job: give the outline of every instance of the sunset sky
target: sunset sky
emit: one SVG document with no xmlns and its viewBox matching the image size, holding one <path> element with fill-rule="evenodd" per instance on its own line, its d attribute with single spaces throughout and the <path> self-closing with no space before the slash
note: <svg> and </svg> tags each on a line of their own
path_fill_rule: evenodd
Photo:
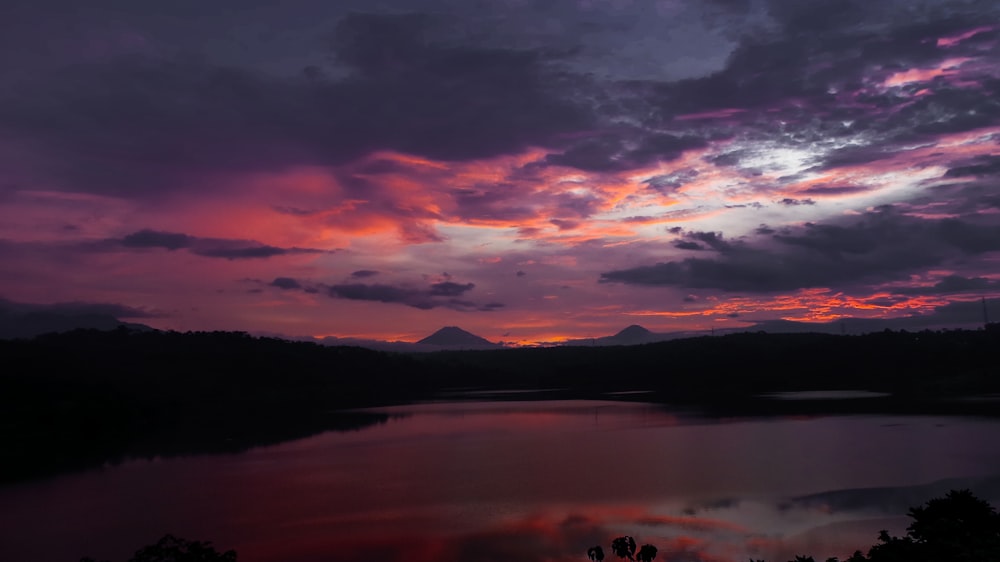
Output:
<svg viewBox="0 0 1000 562">
<path fill-rule="evenodd" d="M 158 328 L 413 340 L 455 324 L 490 339 L 525 343 L 607 335 L 633 323 L 656 331 L 728 329 L 779 319 L 816 322 L 913 316 L 912 326 L 973 325 L 982 321 L 979 300 L 1000 296 L 1000 7 L 996 0 L 497 0 L 172 0 L 6 0 L 0 8 L 0 296 L 10 302 L 90 307 Z"/>
</svg>

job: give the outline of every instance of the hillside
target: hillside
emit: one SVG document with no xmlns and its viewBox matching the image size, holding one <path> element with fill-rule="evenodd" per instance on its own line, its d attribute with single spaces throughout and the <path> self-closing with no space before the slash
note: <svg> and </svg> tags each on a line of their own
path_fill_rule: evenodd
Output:
<svg viewBox="0 0 1000 562">
<path fill-rule="evenodd" d="M 486 389 L 528 390 L 541 398 L 608 398 L 625 392 L 644 391 L 623 396 L 692 407 L 725 415 L 757 415 L 893 411 L 998 415 L 989 395 L 1000 391 L 996 349 L 1000 349 L 1000 330 L 907 333 L 889 332 L 859 336 L 816 334 L 742 334 L 684 339 L 636 346 L 497 349 L 404 354 L 253 337 L 243 333 L 138 331 L 122 328 L 110 331 L 83 330 L 25 340 L 0 341 L 0 351 L 8 367 L 0 375 L 0 437 L 7 446 L 0 482 L 95 465 L 128 457 L 240 450 L 250 446 L 383 421 L 351 411 L 358 407 L 440 398 L 443 391 Z M 758 397 L 772 392 L 861 389 L 888 393 L 884 399 L 781 402 Z M 447 342 L 459 341 L 450 329 L 441 336 Z"/>
</svg>

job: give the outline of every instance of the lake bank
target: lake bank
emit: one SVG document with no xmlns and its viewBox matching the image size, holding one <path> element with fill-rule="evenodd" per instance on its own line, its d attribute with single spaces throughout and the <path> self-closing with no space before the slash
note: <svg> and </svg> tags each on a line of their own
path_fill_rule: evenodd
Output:
<svg viewBox="0 0 1000 562">
<path fill-rule="evenodd" d="M 607 399 L 664 403 L 719 417 L 872 414 L 997 415 L 993 401 L 1000 387 L 996 366 L 997 335 L 983 332 L 882 333 L 860 336 L 740 334 L 617 348 L 556 348 L 432 353 L 414 356 L 252 337 L 237 333 L 137 333 L 121 330 L 113 332 L 75 332 L 22 341 L 0 341 L 0 348 L 11 364 L 28 365 L 0 374 L 0 435 L 9 445 L 8 461 L 0 469 L 0 484 L 135 458 L 236 451 L 369 422 L 346 419 L 341 411 L 360 407 L 444 399 Z M 888 394 L 871 398 L 776 400 L 761 395 L 777 392 L 860 389 Z"/>
</svg>

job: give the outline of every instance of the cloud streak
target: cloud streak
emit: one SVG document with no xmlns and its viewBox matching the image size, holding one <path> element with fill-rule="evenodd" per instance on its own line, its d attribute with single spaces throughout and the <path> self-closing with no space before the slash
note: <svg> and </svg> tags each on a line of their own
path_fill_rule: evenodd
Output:
<svg viewBox="0 0 1000 562">
<path fill-rule="evenodd" d="M 120 239 L 112 241 L 123 248 L 141 250 L 146 249 L 187 250 L 198 256 L 233 260 L 242 259 L 260 259 L 293 254 L 313 254 L 326 253 L 322 250 L 303 248 L 281 248 L 247 240 L 234 240 L 196 237 L 180 233 L 166 232 L 144 229 L 127 235 Z"/>
</svg>

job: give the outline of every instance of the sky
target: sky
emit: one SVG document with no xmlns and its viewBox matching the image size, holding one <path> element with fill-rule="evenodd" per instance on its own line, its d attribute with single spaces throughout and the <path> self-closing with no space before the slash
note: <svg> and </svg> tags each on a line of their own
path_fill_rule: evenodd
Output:
<svg viewBox="0 0 1000 562">
<path fill-rule="evenodd" d="M 634 323 L 658 332 L 736 329 L 770 321 L 835 322 L 847 318 L 911 318 L 913 326 L 981 325 L 980 299 L 1000 296 L 1000 4 L 991 0 L 420 0 L 148 1 L 6 0 L 0 9 L 0 294 L 5 302 L 98 308 L 160 329 L 233 331 L 414 341 L 445 325 L 457 325 L 494 341 L 533 343 L 607 335 Z"/>
</svg>

